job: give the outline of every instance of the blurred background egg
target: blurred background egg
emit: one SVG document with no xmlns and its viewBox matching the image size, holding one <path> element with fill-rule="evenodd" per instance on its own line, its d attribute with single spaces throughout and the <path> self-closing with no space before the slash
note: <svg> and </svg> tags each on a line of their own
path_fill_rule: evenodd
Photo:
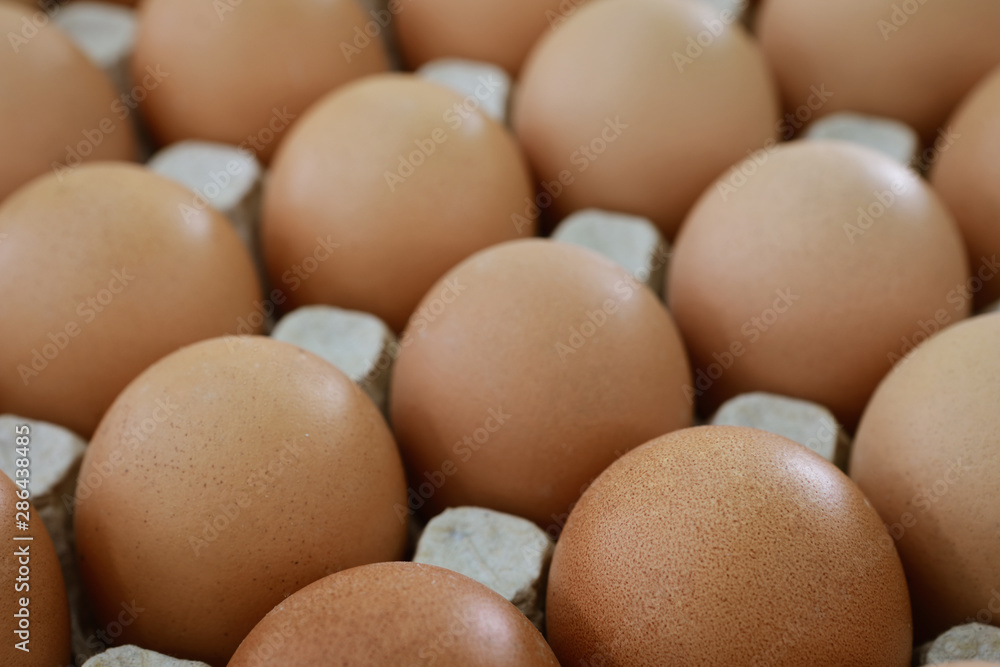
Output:
<svg viewBox="0 0 1000 667">
<path fill-rule="evenodd" d="M 583 489 L 618 456 L 655 436 L 690 425 L 693 410 L 682 389 L 691 380 L 682 344 L 670 315 L 651 292 L 620 267 L 584 248 L 545 240 L 526 240 L 507 243 L 478 253 L 461 264 L 430 289 L 404 333 L 391 385 L 391 420 L 411 476 L 410 508 L 433 514 L 449 506 L 474 505 L 516 514 L 556 530 Z"/>
<path fill-rule="evenodd" d="M 743 28 L 731 19 L 725 23 L 710 5 L 688 0 L 606 0 L 582 6 L 538 43 L 525 65 L 514 102 L 513 125 L 544 190 L 551 198 L 542 202 L 557 218 L 589 206 L 651 218 L 670 238 L 702 190 L 725 169 L 751 151 L 774 142 L 779 130 L 777 94 L 763 56 Z"/>
<path fill-rule="evenodd" d="M 667 284 L 670 306 L 690 353 L 695 375 L 694 392 L 707 414 L 729 397 L 751 391 L 764 391 L 810 400 L 828 407 L 849 428 L 853 428 L 877 383 L 907 351 L 935 332 L 968 316 L 970 303 L 963 290 L 969 272 L 957 224 L 931 189 L 916 173 L 875 151 L 837 140 L 788 143 L 735 167 L 706 191 L 682 227 L 672 259 Z"/>
<path fill-rule="evenodd" d="M 757 30 L 764 50 L 777 77 L 787 112 L 793 113 L 806 108 L 813 119 L 839 110 L 888 116 L 910 124 L 928 142 L 965 94 L 1000 61 L 1000 4 L 978 0 L 953 0 L 946 2 L 883 0 L 764 0 L 757 18 Z"/>
<path fill-rule="evenodd" d="M 4 545 L 0 561 L 0 586 L 4 587 L 0 600 L 0 612 L 7 626 L 4 640 L 0 646 L 0 664 L 28 667 L 48 667 L 70 664 L 70 617 L 66 591 L 58 556 L 42 519 L 22 491 L 27 488 L 30 493 L 30 478 L 19 478 L 23 484 L 17 486 L 5 473 L 0 473 L 0 540 Z M 17 635 L 25 609 L 27 613 L 23 628 L 27 634 Z M 16 522 L 26 519 L 28 530 L 19 530 Z M 24 517 L 19 514 L 21 501 L 29 505 Z M 15 647 L 26 639 L 27 652 Z M 27 439 L 30 459 L 31 433 L 27 432 Z M 27 599 L 27 606 L 22 606 L 21 599 Z M 10 442 L 16 443 L 15 436 L 10 435 Z"/>
<path fill-rule="evenodd" d="M 140 108 L 158 141 L 167 144 L 186 139 L 203 139 L 241 146 L 267 163 L 287 129 L 313 102 L 331 90 L 351 80 L 385 70 L 388 65 L 381 39 L 367 39 L 362 47 L 355 46 L 356 36 L 370 19 L 356 0 L 147 0 L 141 4 L 132 71 L 135 82 L 144 86 L 147 94 Z"/>
<path fill-rule="evenodd" d="M 211 208 L 197 207 L 191 192 L 138 166 L 121 163 L 94 163 L 63 174 L 40 177 L 7 199 L 0 208 L 0 290 L 4 295 L 4 315 L 0 319 L 0 410 L 59 424 L 89 438 L 102 415 L 125 385 L 154 361 L 184 345 L 210 337 L 236 332 L 240 322 L 258 312 L 259 286 L 251 259 L 228 221 Z"/>
<path fill-rule="evenodd" d="M 878 511 L 894 539 L 909 580 L 918 639 L 929 639 L 952 626 L 973 621 L 1000 626 L 1000 559 L 996 558 L 1000 529 L 1000 391 L 1000 314 L 976 317 L 949 329 L 919 347 L 882 382 L 867 408 L 859 428 L 850 463 L 850 473 Z"/>
<path fill-rule="evenodd" d="M 986 305 L 1000 299 L 1000 219 L 1000 146 L 1000 68 L 997 68 L 975 88 L 948 123 L 948 132 L 955 141 L 939 153 L 930 175 L 931 182 L 956 218 L 966 241 L 972 273 L 969 289 L 978 305 Z"/>
<path fill-rule="evenodd" d="M 561 664 L 834 666 L 849 665 L 909 667 L 912 629 L 906 584 L 899 559 L 880 520 L 857 487 L 834 466 L 790 439 L 753 429 L 715 426 L 681 430 L 634 450 L 608 468 L 584 494 L 571 514 L 553 555 L 547 599 L 547 637 Z"/>
<path fill-rule="evenodd" d="M 534 43 L 548 30 L 562 22 L 586 0 L 478 0 L 474 3 L 463 0 L 420 0 L 404 5 L 395 18 L 396 34 L 407 65 L 416 68 L 432 60 L 442 58 L 460 58 L 495 63 L 515 76 Z"/>
<path fill-rule="evenodd" d="M 31 8 L 0 0 L 0 31 L 6 43 L 0 53 L 0 201 L 30 180 L 47 172 L 67 170 L 87 160 L 132 160 L 135 153 L 135 139 L 129 111 L 118 99 L 118 95 L 108 77 L 85 57 L 65 34 L 50 22 L 37 18 Z"/>
<path fill-rule="evenodd" d="M 271 282 L 288 293 L 289 308 L 312 304 L 327 304 L 374 313 L 400 332 L 420 299 L 435 281 L 462 259 L 487 246 L 535 233 L 535 220 L 525 210 L 533 195 L 527 167 L 515 141 L 503 127 L 480 112 L 465 108 L 460 94 L 410 75 L 393 74 L 367 78 L 330 95 L 310 110 L 278 153 L 266 188 L 262 226 L 262 246 Z"/>
<path fill-rule="evenodd" d="M 146 609 L 122 633 L 120 643 L 132 643 L 173 656 L 225 664 L 242 640 L 270 609 L 307 584 L 342 569 L 402 557 L 407 525 L 393 510 L 405 503 L 405 480 L 398 451 L 381 414 L 367 396 L 334 366 L 294 346 L 261 337 L 230 337 L 202 342 L 170 355 L 143 373 L 116 399 L 88 448 L 76 493 L 75 533 L 80 570 L 102 624 L 113 620 L 125 601 Z"/>
<path fill-rule="evenodd" d="M 488 588 L 466 576 L 431 565 L 399 562 L 367 565 L 340 572 L 313 583 L 282 602 L 256 626 L 230 661 L 229 667 L 251 667 L 268 663 L 268 656 L 273 656 L 276 638 L 280 638 L 280 664 L 286 667 L 310 667 L 331 663 L 332 655 L 343 665 L 388 665 L 431 664 L 443 667 L 465 667 L 472 665 L 487 667 L 557 667 L 558 662 L 538 631 L 517 608 Z"/>
</svg>

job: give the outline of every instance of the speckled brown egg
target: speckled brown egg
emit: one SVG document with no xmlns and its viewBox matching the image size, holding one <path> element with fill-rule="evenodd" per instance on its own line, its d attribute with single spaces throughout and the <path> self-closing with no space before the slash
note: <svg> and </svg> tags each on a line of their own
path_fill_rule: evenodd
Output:
<svg viewBox="0 0 1000 667">
<path fill-rule="evenodd" d="M 956 217 L 967 245 L 973 274 L 967 286 L 978 305 L 986 305 L 1000 299 L 1000 193 L 996 185 L 1000 180 L 1000 68 L 996 68 L 969 96 L 949 122 L 947 135 L 939 139 L 930 178 L 932 184 Z"/>
<path fill-rule="evenodd" d="M 64 171 L 91 160 L 131 160 L 135 150 L 134 131 L 130 121 L 131 111 L 121 103 L 110 81 L 43 13 L 0 0 L 0 30 L 4 43 L 0 53 L 0 201 L 32 179 L 49 171 Z"/>
<path fill-rule="evenodd" d="M 849 472 L 877 509 L 895 541 L 909 580 L 917 635 L 928 639 L 952 626 L 974 621 L 1000 626 L 1000 562 L 996 556 L 1000 535 L 1000 391 L 1000 314 L 973 318 L 939 335 L 918 348 L 883 381 L 865 412 L 856 438 Z"/>
<path fill-rule="evenodd" d="M 962 290 L 969 275 L 964 248 L 955 221 L 927 184 L 911 171 L 877 152 L 845 142 L 809 142 L 785 144 L 735 167 L 705 192 L 680 231 L 668 275 L 669 302 L 695 365 L 693 391 L 708 412 L 724 399 L 749 391 L 766 391 L 815 401 L 831 409 L 839 419 L 852 428 L 879 381 L 906 352 L 933 333 L 968 316 L 970 304 Z"/>
<path fill-rule="evenodd" d="M 287 130 L 308 107 L 327 92 L 351 80 L 386 70 L 387 60 L 381 38 L 370 39 L 364 32 L 377 24 L 355 0 L 155 0 L 142 2 L 132 68 L 133 79 L 147 90 L 141 111 L 157 138 L 165 144 L 185 139 L 203 139 L 238 145 L 267 162 Z"/>
<path fill-rule="evenodd" d="M 608 0 L 584 5 L 538 43 L 525 65 L 514 104 L 513 126 L 541 183 L 538 206 L 560 216 L 591 206 L 649 217 L 671 238 L 691 205 L 714 178 L 749 152 L 774 143 L 779 130 L 777 96 L 764 57 L 730 12 L 727 20 L 708 4 L 686 0 Z"/>
<path fill-rule="evenodd" d="M 19 485 L 0 472 L 0 540 L 4 544 L 0 564 L 0 586 L 4 587 L 0 600 L 0 613 L 5 623 L 4 640 L 0 647 L 0 664 L 28 667 L 47 667 L 70 664 L 70 622 L 66 591 L 58 557 L 51 539 L 41 518 L 30 502 L 30 465 L 16 469 L 29 471 L 28 477 L 18 477 Z M 23 435 L 9 438 L 18 446 L 26 445 L 31 460 L 31 433 L 26 429 Z M 27 523 L 27 529 L 20 529 L 17 522 Z"/>
<path fill-rule="evenodd" d="M 927 140 L 934 140 L 937 129 L 976 82 L 1000 61 L 1000 40 L 994 39 L 1000 28 L 1000 4 L 975 0 L 955 0 L 943 3 L 924 0 L 768 0 L 762 3 L 756 24 L 761 43 L 775 73 L 794 127 L 836 111 L 849 111 L 893 117 L 913 126 Z"/>
<path fill-rule="evenodd" d="M 82 575 L 102 623 L 112 620 L 126 601 L 146 610 L 124 629 L 120 643 L 132 643 L 170 655 L 224 665 L 246 635 L 270 609 L 303 586 L 342 569 L 401 557 L 407 528 L 392 509 L 406 502 L 404 476 L 397 448 L 381 414 L 368 397 L 334 366 L 292 345 L 260 337 L 226 337 L 189 346 L 159 361 L 128 386 L 105 416 L 85 456 L 76 493 L 75 520 L 77 552 Z"/>
<path fill-rule="evenodd" d="M 529 51 L 538 38 L 573 14 L 587 0 L 480 0 L 476 2 L 461 0 L 421 0 L 403 5 L 395 17 L 396 34 L 407 65 L 415 68 L 432 60 L 442 58 L 460 58 L 495 63 L 513 74 L 517 74 Z"/>
<path fill-rule="evenodd" d="M 435 566 L 403 562 L 366 565 L 335 574 L 309 585 L 277 606 L 252 630 L 230 662 L 228 667 L 248 667 L 279 663 L 287 667 L 316 667 L 324 665 L 436 665 L 442 667 L 502 667 L 556 667 L 558 663 L 539 632 L 516 607 L 485 586 L 461 574 Z"/>
<path fill-rule="evenodd" d="M 450 268 L 479 249 L 501 242 L 534 235 L 536 217 L 527 209 L 533 194 L 527 167 L 514 140 L 502 126 L 477 111 L 464 107 L 462 96 L 441 86 L 409 75 L 393 74 L 370 78 L 339 90 L 315 105 L 296 128 L 276 158 L 266 189 L 262 225 L 262 245 L 271 282 L 289 293 L 289 308 L 312 304 L 327 304 L 374 313 L 399 332 L 425 292 Z"/>
<path fill-rule="evenodd" d="M 829 462 L 786 438 L 754 429 L 731 427 L 703 427 L 679 431 L 648 443 L 613 464 L 589 488 L 574 509 L 556 547 L 548 583 L 546 635 L 561 664 L 670 665 L 766 665 L 770 667 L 814 667 L 852 665 L 907 667 L 911 653 L 911 619 L 905 578 L 897 554 L 879 518 L 855 485 Z"/>
<path fill-rule="evenodd" d="M 156 360 L 186 344 L 239 330 L 258 331 L 261 323 L 259 286 L 251 259 L 229 222 L 218 212 L 197 205 L 193 193 L 140 167 L 117 162 L 85 165 L 66 174 L 45 176 L 24 187 L 5 201 L 0 210 L 0 286 L 4 296 L 4 316 L 0 318 L 0 411 L 57 423 L 88 437 L 109 405 L 128 382 Z"/>
<path fill-rule="evenodd" d="M 446 275 L 427 294 L 404 333 L 391 387 L 391 420 L 410 472 L 409 508 L 432 514 L 451 506 L 481 506 L 523 516 L 557 532 L 571 506 L 589 483 L 618 456 L 655 436 L 690 425 L 693 410 L 682 389 L 691 380 L 682 344 L 670 315 L 650 290 L 619 266 L 587 249 L 546 240 L 525 240 L 503 244 L 474 255 Z"/>
</svg>

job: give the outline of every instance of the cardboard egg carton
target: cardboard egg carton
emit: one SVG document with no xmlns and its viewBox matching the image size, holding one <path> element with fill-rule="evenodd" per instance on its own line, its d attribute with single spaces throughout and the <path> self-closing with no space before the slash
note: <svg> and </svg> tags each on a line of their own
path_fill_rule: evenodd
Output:
<svg viewBox="0 0 1000 667">
<path fill-rule="evenodd" d="M 920 147 L 920 141 L 916 131 L 904 123 L 893 119 L 848 112 L 838 112 L 823 117 L 811 123 L 805 131 L 804 138 L 808 140 L 816 140 L 831 139 L 851 142 L 876 150 L 892 158 L 901 164 L 916 165 Z"/>
<path fill-rule="evenodd" d="M 327 306 L 308 306 L 292 311 L 278 322 L 271 335 L 275 339 L 296 345 L 326 360 L 338 368 L 363 389 L 385 415 L 387 408 L 388 386 L 392 365 L 399 353 L 400 347 L 396 337 L 388 326 L 374 315 Z"/>
<path fill-rule="evenodd" d="M 669 245 L 656 226 L 645 218 L 595 209 L 587 209 L 570 215 L 559 224 L 552 234 L 552 240 L 581 246 L 596 251 L 625 268 L 638 282 L 646 285 L 662 299 L 665 292 L 665 281 L 670 255 Z"/>
<path fill-rule="evenodd" d="M 815 452 L 841 469 L 846 471 L 850 450 L 851 440 L 829 410 L 812 402 L 761 392 L 738 395 L 723 404 L 711 419 L 710 425 L 742 426 L 760 429 L 791 439 Z"/>
</svg>

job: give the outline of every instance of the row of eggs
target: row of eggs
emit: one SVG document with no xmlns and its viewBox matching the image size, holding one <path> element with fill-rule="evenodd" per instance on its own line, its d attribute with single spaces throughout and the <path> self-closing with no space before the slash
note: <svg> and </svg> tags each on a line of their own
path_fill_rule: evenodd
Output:
<svg viewBox="0 0 1000 667">
<path fill-rule="evenodd" d="M 137 79 L 159 71 L 140 108 L 152 132 L 164 143 L 193 136 L 241 145 L 282 114 L 292 127 L 254 151 L 271 166 L 260 235 L 271 291 L 263 292 L 248 254 L 219 215 L 206 208 L 190 215 L 191 193 L 138 168 L 120 164 L 69 165 L 68 152 L 97 128 L 86 159 L 126 159 L 135 151 L 131 127 L 109 104 L 110 88 L 56 30 L 41 30 L 0 71 L 15 103 L 1 107 L 6 154 L 0 158 L 0 280 L 6 297 L 0 329 L 0 410 L 60 423 L 93 438 L 84 471 L 113 469 L 76 511 L 80 561 L 101 616 L 111 618 L 130 594 L 156 609 L 128 631 L 145 646 L 219 663 L 274 604 L 329 571 L 401 557 L 407 489 L 401 460 L 416 486 L 451 462 L 458 472 L 432 496 L 431 509 L 474 503 L 557 524 L 599 474 L 566 526 L 552 578 L 549 640 L 563 661 L 657 656 L 666 664 L 716 641 L 730 661 L 775 639 L 759 627 L 778 618 L 766 608 L 724 631 L 706 620 L 734 614 L 714 597 L 692 596 L 677 617 L 694 629 L 665 638 L 647 628 L 623 641 L 613 628 L 649 619 L 620 608 L 644 582 L 661 610 L 663 590 L 731 589 L 768 573 L 786 586 L 785 612 L 801 616 L 799 591 L 817 583 L 866 589 L 823 615 L 840 623 L 801 631 L 819 644 L 851 636 L 835 659 L 868 664 L 906 664 L 911 644 L 909 595 L 921 637 L 989 607 L 995 496 L 988 474 L 996 460 L 996 316 L 958 325 L 875 387 L 911 347 L 997 297 L 995 172 L 1000 75 L 986 76 L 1000 55 L 959 46 L 1000 22 L 995 10 L 966 2 L 893 17 L 892 8 L 766 1 L 759 17 L 762 50 L 735 24 L 714 30 L 719 13 L 687 1 L 604 0 L 558 12 L 560 25 L 525 56 L 538 34 L 517 12 L 538 13 L 535 4 L 486 10 L 403 2 L 396 26 L 404 56 L 412 65 L 443 54 L 480 57 L 520 74 L 511 133 L 479 114 L 447 121 L 460 96 L 407 75 L 388 74 L 381 47 L 354 42 L 368 17 L 349 1 L 289 7 L 245 1 L 220 14 L 215 3 L 146 1 L 133 67 Z M 301 351 L 257 338 L 190 343 L 228 333 L 279 293 L 288 306 L 327 302 L 375 313 L 405 336 L 393 379 L 390 434 L 372 405 L 341 376 Z M 621 452 L 692 423 L 692 412 L 754 388 L 820 401 L 852 428 L 866 408 L 851 472 L 869 500 L 832 468 L 786 443 L 754 434 L 681 430 L 616 462 Z M 670 312 L 621 268 L 583 250 L 524 238 L 536 233 L 535 180 L 563 186 L 546 217 L 594 206 L 646 216 L 677 242 L 666 288 Z M 871 151 L 835 143 L 777 145 L 782 129 L 773 77 L 792 112 L 824 92 L 823 113 L 845 108 L 899 117 L 929 139 L 979 80 L 949 127 L 959 139 L 935 160 L 931 187 L 904 167 Z M 910 581 L 907 588 L 893 550 L 871 550 L 885 534 L 868 500 L 887 523 L 915 513 L 917 498 L 952 468 L 962 480 L 933 526 L 918 520 L 897 543 Z M 741 510 L 751 534 L 736 532 L 754 567 L 721 560 L 704 570 L 705 548 Z M 198 559 L 187 540 L 222 505 L 245 509 L 240 526 Z M 797 552 L 758 526 L 793 526 L 814 538 Z M 412 312 L 447 293 L 454 297 L 434 320 L 407 324 Z M 299 459 L 305 464 L 279 480 L 261 474 L 278 455 Z M 3 33 L 22 31 L 24 13 L 0 2 Z M 262 478 L 265 501 L 240 505 L 239 490 Z M 847 58 L 837 31 L 865 26 Z M 500 424 L 484 443 L 467 439 L 490 423 Z M 283 279 L 310 257 L 317 270 Z M 707 29 L 712 48 L 687 49 Z M 544 665 L 547 650 L 525 639 Z M 244 573 L 267 573 L 248 587 Z M 600 138 L 607 150 L 585 151 Z"/>
</svg>

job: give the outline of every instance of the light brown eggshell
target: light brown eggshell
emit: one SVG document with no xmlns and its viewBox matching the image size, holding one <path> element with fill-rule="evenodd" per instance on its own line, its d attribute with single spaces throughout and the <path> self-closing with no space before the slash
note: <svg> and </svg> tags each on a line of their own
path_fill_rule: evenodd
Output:
<svg viewBox="0 0 1000 667">
<path fill-rule="evenodd" d="M 1000 298 L 1000 265 L 997 258 L 1000 253 L 1000 181 L 1000 68 L 996 68 L 966 99 L 948 124 L 950 145 L 943 140 L 930 176 L 931 182 L 958 221 L 968 248 L 970 264 L 974 277 L 978 279 L 969 286 L 977 304 L 984 307 Z"/>
<path fill-rule="evenodd" d="M 62 31 L 39 17 L 45 15 L 5 2 L 0 2 L 0 35 L 4 36 L 0 57 L 0 154 L 0 201 L 32 179 L 60 166 L 64 169 L 79 164 L 78 160 L 131 160 L 135 150 L 134 131 L 130 121 L 121 117 L 127 108 L 112 105 L 117 101 L 117 94 L 108 78 L 86 58 Z"/>
<path fill-rule="evenodd" d="M 405 562 L 394 562 L 362 566 L 335 574 L 313 583 L 278 605 L 255 627 L 229 663 L 229 667 L 251 667 L 279 662 L 286 667 L 314 667 L 322 665 L 388 665 L 431 664 L 442 667 L 492 666 L 526 667 L 555 666 L 559 664 L 537 629 L 513 605 L 483 585 L 460 574 L 435 566 Z"/>
<path fill-rule="evenodd" d="M 205 139 L 241 146 L 268 162 L 290 124 L 325 93 L 351 80 L 386 70 L 387 60 L 381 39 L 372 39 L 363 49 L 354 46 L 356 28 L 362 31 L 371 19 L 356 0 L 252 0 L 207 2 L 203 0 L 147 0 L 141 4 L 132 69 L 134 80 L 140 84 L 149 68 L 166 74 L 149 92 L 140 109 L 155 135 L 164 145 L 184 139 Z"/>
<path fill-rule="evenodd" d="M 4 593 L 0 596 L 0 614 L 5 625 L 4 640 L 0 647 L 0 664 L 25 667 L 47 667 L 70 664 L 70 625 L 68 603 L 60 563 L 51 539 L 41 518 L 33 506 L 29 504 L 28 519 L 29 530 L 18 530 L 15 521 L 24 519 L 18 513 L 17 503 L 22 501 L 18 494 L 22 489 L 4 474 L 0 473 L 0 537 L 4 546 L 0 562 L 0 584 Z M 14 615 L 21 611 L 20 598 L 28 598 L 28 652 L 17 649 L 14 645 L 24 640 L 13 632 L 21 627 Z M 26 557 L 19 552 L 25 547 L 29 550 Z M 31 541 L 15 540 L 22 537 L 32 537 Z M 21 567 L 27 567 L 28 573 L 21 572 Z"/>
<path fill-rule="evenodd" d="M 76 543 L 81 572 L 102 623 L 119 614 L 121 602 L 133 601 L 146 610 L 124 629 L 120 643 L 132 643 L 173 656 L 224 664 L 251 629 L 270 609 L 303 586 L 344 568 L 402 557 L 407 528 L 392 509 L 405 501 L 404 475 L 399 455 L 385 422 L 371 400 L 334 366 L 292 345 L 258 337 L 226 337 L 186 347 L 149 368 L 118 397 L 91 442 L 80 473 L 75 516 Z"/>
<path fill-rule="evenodd" d="M 867 408 L 856 437 L 850 467 L 851 476 L 865 492 L 894 536 L 909 581 L 918 638 L 930 639 L 953 626 L 974 621 L 1000 626 L 1000 559 L 996 556 L 1000 530 L 1000 394 L 1000 314 L 971 318 L 919 347 L 883 381 Z"/>
<path fill-rule="evenodd" d="M 289 308 L 311 304 L 327 304 L 374 313 L 399 332 L 428 288 L 455 264 L 483 247 L 535 233 L 535 219 L 517 220 L 533 196 L 528 170 L 516 144 L 503 127 L 476 111 L 464 118 L 453 108 L 463 102 L 459 95 L 436 84 L 408 75 L 393 74 L 369 78 L 335 92 L 316 105 L 295 129 L 275 161 L 266 190 L 262 226 L 262 243 L 271 282 L 288 291 Z M 320 238 L 339 244 L 333 257 L 318 263 L 313 259 Z M 399 165 L 413 156 L 409 170 Z"/>
<path fill-rule="evenodd" d="M 623 269 L 589 250 L 544 239 L 510 242 L 476 254 L 447 274 L 427 295 L 402 338 L 391 387 L 391 420 L 411 475 L 410 507 L 433 513 L 450 506 L 482 506 L 522 516 L 557 531 L 578 494 L 616 457 L 653 437 L 691 424 L 692 409 L 681 388 L 691 380 L 683 347 L 669 313 L 648 288 L 637 283 Z"/>
<path fill-rule="evenodd" d="M 751 428 L 703 427 L 674 432 L 631 452 L 606 470 L 581 498 L 558 541 L 548 583 L 546 636 L 562 664 L 669 665 L 766 665 L 770 667 L 863 665 L 906 667 L 911 653 L 910 611 L 905 579 L 896 552 L 878 517 L 855 485 L 831 464 L 791 440 Z"/>
<path fill-rule="evenodd" d="M 770 0 L 762 3 L 756 24 L 761 44 L 777 77 L 787 112 L 816 118 L 841 110 L 887 116 L 909 123 L 927 140 L 933 140 L 936 131 L 970 89 L 1000 61 L 1000 40 L 994 38 L 1000 29 L 1000 4 L 975 0 L 954 0 L 947 3 L 891 0 Z"/>
<path fill-rule="evenodd" d="M 670 306 L 685 339 L 695 370 L 694 391 L 708 412 L 726 398 L 750 391 L 766 391 L 815 401 L 831 409 L 848 427 L 853 427 L 879 381 L 905 352 L 935 330 L 967 317 L 970 305 L 961 293 L 968 271 L 962 240 L 955 222 L 929 186 L 919 176 L 881 154 L 846 142 L 786 143 L 766 155 L 761 164 L 748 160 L 736 179 L 729 174 L 707 190 L 685 223 L 676 243 L 667 281 Z M 870 209 L 875 217 L 861 218 Z"/>
<path fill-rule="evenodd" d="M 422 0 L 405 4 L 395 17 L 396 35 L 407 64 L 413 69 L 437 58 L 461 58 L 495 63 L 516 76 L 534 43 L 548 30 L 568 18 L 586 0 L 482 0 L 475 2 L 460 0 Z"/>
<path fill-rule="evenodd" d="M 0 411 L 57 423 L 88 437 L 111 402 L 127 383 L 156 360 L 188 343 L 236 331 L 240 321 L 258 312 L 259 286 L 251 259 L 227 219 L 212 209 L 196 209 L 192 191 L 139 167 L 122 163 L 88 164 L 59 177 L 52 175 L 36 180 L 6 200 L 0 210 L 0 285 L 4 294 L 4 316 L 0 320 Z"/>
<path fill-rule="evenodd" d="M 707 5 L 687 0 L 607 0 L 582 6 L 567 21 L 540 41 L 525 64 L 514 105 L 513 126 L 539 179 L 548 184 L 554 201 L 547 205 L 558 217 L 583 208 L 595 207 L 649 217 L 671 238 L 688 210 L 705 187 L 734 162 L 778 136 L 778 99 L 764 58 L 740 24 L 719 22 L 720 14 Z M 718 36 L 708 33 L 712 44 L 689 63 L 684 61 L 690 41 L 706 30 L 705 21 L 719 21 Z"/>
</svg>

